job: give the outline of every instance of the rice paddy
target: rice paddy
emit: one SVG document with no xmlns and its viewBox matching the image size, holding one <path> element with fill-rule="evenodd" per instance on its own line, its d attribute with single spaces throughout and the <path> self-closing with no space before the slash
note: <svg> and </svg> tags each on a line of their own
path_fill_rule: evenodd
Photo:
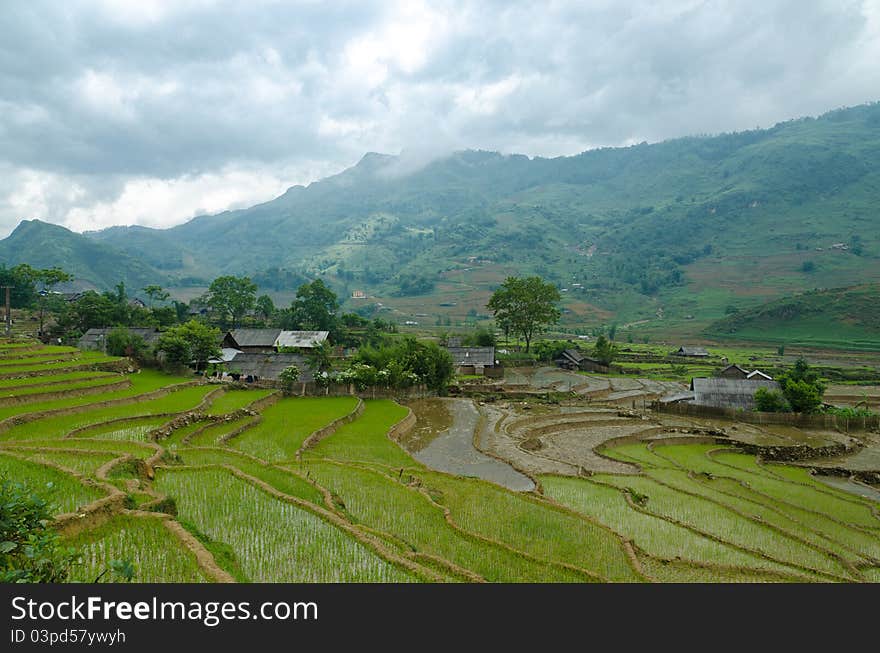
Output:
<svg viewBox="0 0 880 653">
<path fill-rule="evenodd" d="M 880 504 L 821 482 L 801 467 L 766 462 L 725 445 L 701 442 L 632 441 L 600 447 L 601 456 L 633 464 L 638 473 L 594 473 L 584 477 L 538 474 L 536 491 L 516 493 L 489 482 L 431 470 L 408 455 L 388 434 L 410 414 L 408 409 L 390 400 L 365 400 L 361 411 L 356 397 L 269 398 L 274 389 L 230 389 L 147 370 L 129 374 L 87 368 L 119 364 L 119 360 L 68 348 L 0 345 L 0 416 L 0 475 L 26 482 L 50 498 L 55 514 L 91 510 L 89 504 L 108 496 L 110 483 L 129 495 L 123 507 L 119 492 L 111 510 L 97 513 L 87 527 L 64 531 L 66 542 L 83 550 L 72 580 L 93 581 L 113 558 L 132 561 L 138 582 L 210 582 L 218 580 L 206 557 L 239 581 L 268 582 L 776 582 L 880 582 Z M 98 470 L 126 454 L 145 461 L 106 478 L 98 478 Z M 137 512 L 157 502 L 174 515 Z"/>
</svg>

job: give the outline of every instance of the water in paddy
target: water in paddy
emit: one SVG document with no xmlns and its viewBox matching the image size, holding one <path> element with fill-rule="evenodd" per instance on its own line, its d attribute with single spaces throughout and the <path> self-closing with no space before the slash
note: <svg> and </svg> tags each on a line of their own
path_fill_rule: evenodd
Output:
<svg viewBox="0 0 880 653">
<path fill-rule="evenodd" d="M 821 482 L 834 488 L 874 500 L 880 502 L 880 491 L 866 484 L 858 483 L 846 478 L 831 476 L 826 476 L 818 475 L 813 477 Z"/>
<path fill-rule="evenodd" d="M 462 476 L 474 477 L 493 482 L 515 491 L 529 491 L 535 488 L 533 481 L 506 463 L 486 455 L 474 447 L 473 438 L 480 419 L 479 411 L 472 401 L 461 399 L 423 399 L 408 403 L 417 419 L 416 426 L 400 442 L 415 459 L 432 469 Z"/>
</svg>

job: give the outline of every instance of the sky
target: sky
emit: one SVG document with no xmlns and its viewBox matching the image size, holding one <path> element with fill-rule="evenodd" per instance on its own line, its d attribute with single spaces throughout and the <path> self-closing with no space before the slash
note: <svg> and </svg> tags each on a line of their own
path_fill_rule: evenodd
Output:
<svg viewBox="0 0 880 653">
<path fill-rule="evenodd" d="M 540 156 L 572 155 L 592 148 L 773 126 L 776 122 L 880 99 L 880 0 L 639 0 L 384 2 L 157 0 L 3 0 L 0 9 L 0 238 L 8 235 L 22 219 L 42 219 L 82 232 L 125 223 L 167 228 L 197 215 L 250 206 L 353 165 L 367 152 L 403 153 L 413 161 L 426 162 L 455 150 L 470 148 Z"/>
</svg>

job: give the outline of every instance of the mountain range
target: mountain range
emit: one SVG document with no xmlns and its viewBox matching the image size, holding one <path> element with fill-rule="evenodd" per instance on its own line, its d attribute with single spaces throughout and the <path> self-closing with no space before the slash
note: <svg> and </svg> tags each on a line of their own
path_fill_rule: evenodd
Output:
<svg viewBox="0 0 880 653">
<path fill-rule="evenodd" d="M 695 333 L 713 321 L 798 292 L 880 282 L 880 102 L 779 123 L 771 128 L 588 151 L 571 157 L 543 158 L 473 150 L 456 152 L 412 169 L 404 157 L 369 153 L 354 167 L 307 186 L 295 186 L 271 201 L 246 209 L 201 216 L 173 228 L 117 227 L 80 234 L 36 220 L 25 220 L 0 245 L 0 263 L 62 267 L 74 273 L 83 287 L 109 288 L 122 279 L 130 289 L 156 283 L 175 289 L 203 287 L 219 274 L 248 274 L 266 291 L 286 296 L 305 280 L 321 276 L 346 298 L 360 290 L 366 298 L 347 301 L 362 312 L 383 308 L 439 324 L 481 317 L 490 291 L 508 274 L 539 274 L 563 289 L 566 323 L 584 325 L 618 322 L 622 327 L 645 333 L 672 328 Z"/>
</svg>

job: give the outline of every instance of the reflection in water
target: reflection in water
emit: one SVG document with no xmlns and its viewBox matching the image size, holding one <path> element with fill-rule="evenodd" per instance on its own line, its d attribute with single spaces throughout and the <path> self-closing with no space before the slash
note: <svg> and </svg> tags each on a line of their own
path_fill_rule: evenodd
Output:
<svg viewBox="0 0 880 653">
<path fill-rule="evenodd" d="M 484 454 L 474 447 L 473 438 L 481 416 L 473 402 L 465 399 L 423 399 L 408 403 L 417 419 L 416 427 L 401 439 L 401 443 L 414 458 L 432 469 L 462 476 L 475 477 L 495 483 L 516 491 L 532 491 L 535 486 L 531 479 L 517 471 L 508 464 Z"/>
<path fill-rule="evenodd" d="M 870 486 L 855 482 L 847 478 L 832 476 L 817 475 L 813 477 L 831 487 L 874 500 L 880 502 L 880 491 Z"/>
</svg>

